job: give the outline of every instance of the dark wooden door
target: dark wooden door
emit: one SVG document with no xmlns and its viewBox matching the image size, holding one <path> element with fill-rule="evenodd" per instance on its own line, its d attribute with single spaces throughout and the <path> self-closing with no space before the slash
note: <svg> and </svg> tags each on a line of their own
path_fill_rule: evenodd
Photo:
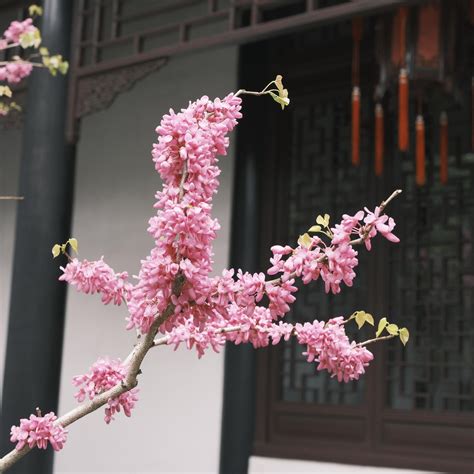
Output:
<svg viewBox="0 0 474 474">
<path fill-rule="evenodd" d="M 474 215 L 474 155 L 468 153 L 469 117 L 467 106 L 453 105 L 448 110 L 450 121 L 450 175 L 448 185 L 440 185 L 436 118 L 440 112 L 437 100 L 428 100 L 425 107 L 427 126 L 427 186 L 416 188 L 414 177 L 414 159 L 412 154 L 401 155 L 395 148 L 394 98 L 386 98 L 386 148 L 384 177 L 376 178 L 373 171 L 373 92 L 377 76 L 370 33 L 365 39 L 361 81 L 362 99 L 361 166 L 353 167 L 350 162 L 350 56 L 351 46 L 349 25 L 341 24 L 310 33 L 285 38 L 267 45 L 268 75 L 283 73 L 290 91 L 291 106 L 280 114 L 272 108 L 265 112 L 266 152 L 263 156 L 261 266 L 268 267 L 269 246 L 274 243 L 291 243 L 312 224 L 318 214 L 329 213 L 335 223 L 344 211 L 351 213 L 366 206 L 374 207 L 397 187 L 401 187 L 405 194 L 388 210 L 398 222 L 396 232 L 403 241 L 397 246 L 378 238 L 370 255 L 360 247 L 360 259 L 354 288 L 345 288 L 338 296 L 326 295 L 321 281 L 301 287 L 289 319 L 301 322 L 352 314 L 353 310 L 364 309 L 409 327 L 412 337 L 406 349 L 398 342 L 371 347 L 377 358 L 361 381 L 343 385 L 319 371 L 301 355 L 302 348 L 292 342 L 264 351 L 258 358 L 257 414 L 255 454 L 354 463 L 452 471 L 473 470 L 474 458 L 471 449 L 474 444 L 474 261 L 472 250 Z M 370 333 L 353 331 L 358 340 L 369 338 Z"/>
</svg>

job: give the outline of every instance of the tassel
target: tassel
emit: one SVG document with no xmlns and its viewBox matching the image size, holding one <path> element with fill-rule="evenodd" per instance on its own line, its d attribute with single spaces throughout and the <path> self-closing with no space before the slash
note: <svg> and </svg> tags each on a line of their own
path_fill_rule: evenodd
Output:
<svg viewBox="0 0 474 474">
<path fill-rule="evenodd" d="M 391 61 L 395 67 L 405 67 L 406 61 L 406 37 L 408 14 L 408 7 L 404 6 L 399 8 L 393 19 L 392 28 Z"/>
<path fill-rule="evenodd" d="M 424 120 L 422 115 L 418 115 L 416 119 L 416 181 L 417 185 L 422 186 L 426 183 L 425 161 L 425 129 Z"/>
<path fill-rule="evenodd" d="M 398 142 L 400 151 L 408 152 L 409 142 L 409 110 L 408 87 L 408 78 L 407 74 L 406 69 L 401 69 L 399 77 L 399 117 Z"/>
<path fill-rule="evenodd" d="M 439 152 L 440 156 L 440 180 L 442 184 L 446 184 L 448 177 L 448 118 L 446 112 L 442 112 L 440 116 L 440 148 Z"/>
<path fill-rule="evenodd" d="M 352 69 L 352 80 L 353 84 L 352 99 L 352 164 L 356 166 L 360 164 L 360 90 L 359 86 L 360 78 L 360 44 L 362 36 L 362 18 L 354 18 L 352 24 L 353 46 Z"/>
<path fill-rule="evenodd" d="M 352 97 L 352 164 L 357 166 L 360 162 L 360 90 L 357 86 L 353 88 Z"/>
<path fill-rule="evenodd" d="M 472 77 L 471 82 L 471 150 L 474 151 L 474 77 Z"/>
<path fill-rule="evenodd" d="M 376 176 L 381 176 L 383 172 L 384 141 L 384 114 L 382 105 L 379 103 L 377 103 L 375 109 L 375 172 Z"/>
</svg>

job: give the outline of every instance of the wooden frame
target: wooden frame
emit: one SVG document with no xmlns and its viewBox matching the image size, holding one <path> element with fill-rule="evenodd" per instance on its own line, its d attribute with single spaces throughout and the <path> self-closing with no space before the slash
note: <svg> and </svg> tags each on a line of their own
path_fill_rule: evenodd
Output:
<svg viewBox="0 0 474 474">
<path fill-rule="evenodd" d="M 263 456 L 289 458 L 453 472 L 472 472 L 474 465 L 472 446 L 474 435 L 474 412 L 451 412 L 437 413 L 426 410 L 404 410 L 388 409 L 384 403 L 388 396 L 384 382 L 386 349 L 382 346 L 374 347 L 376 361 L 365 376 L 367 385 L 365 401 L 357 407 L 342 405 L 322 405 L 282 401 L 280 393 L 280 347 L 276 346 L 259 352 L 257 358 L 256 428 L 253 454 Z M 302 53 L 289 47 L 285 50 L 285 37 L 279 42 L 273 42 L 268 61 L 276 71 L 284 71 L 289 90 L 302 90 L 311 95 L 309 83 L 318 88 L 330 86 L 350 76 L 350 58 L 341 53 L 344 49 L 350 52 L 350 43 L 335 51 L 326 43 L 323 55 L 319 57 L 315 46 L 311 62 L 307 63 L 308 45 L 292 37 L 294 44 L 305 44 Z M 266 171 L 261 193 L 267 197 L 261 203 L 262 226 L 261 247 L 261 269 L 268 267 L 268 244 L 275 242 L 287 242 L 291 236 L 285 235 L 285 217 L 288 213 L 288 193 L 287 189 L 289 145 L 285 141 L 267 140 L 264 167 Z M 391 282 L 386 278 L 380 278 L 384 273 L 384 263 L 389 258 L 387 246 L 382 245 L 371 264 L 371 284 L 374 296 L 369 304 L 377 314 L 387 314 L 386 298 Z M 289 136 L 286 116 L 270 114 L 266 136 L 275 137 Z M 371 190 L 366 197 L 372 202 L 380 202 L 391 178 L 387 175 L 380 181 L 370 176 Z M 362 89 L 368 94 L 374 89 L 377 75 L 370 66 L 376 62 L 366 54 Z M 388 137 L 387 149 L 395 150 L 394 137 Z M 366 132 L 370 132 L 372 123 L 363 121 Z M 347 106 L 349 109 L 350 85 L 347 82 Z M 366 47 L 373 41 L 365 35 Z M 389 120 L 387 129 L 395 128 Z M 403 158 L 394 156 L 393 160 L 399 162 Z M 338 74 L 345 67 L 347 74 Z"/>
</svg>

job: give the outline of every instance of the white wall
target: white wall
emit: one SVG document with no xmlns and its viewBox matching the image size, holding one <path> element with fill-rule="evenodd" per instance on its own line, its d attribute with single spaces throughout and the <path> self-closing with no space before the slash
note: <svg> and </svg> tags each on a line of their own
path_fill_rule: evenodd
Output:
<svg viewBox="0 0 474 474">
<path fill-rule="evenodd" d="M 138 272 L 141 258 L 147 255 L 153 243 L 146 231 L 148 218 L 153 214 L 154 193 L 160 186 L 159 178 L 154 169 L 150 153 L 156 135 L 154 131 L 162 116 L 171 107 L 178 109 L 201 95 L 221 96 L 235 89 L 237 74 L 237 48 L 225 48 L 173 59 L 161 70 L 149 76 L 119 98 L 109 109 L 83 120 L 78 148 L 73 229 L 73 234 L 79 241 L 81 258 L 95 259 L 103 255 L 115 271 L 128 270 L 132 275 Z M 223 354 L 210 353 L 200 360 L 184 348 L 176 352 L 168 348 L 157 348 L 145 361 L 140 379 L 140 400 L 130 420 L 121 414 L 108 426 L 104 423 L 102 410 L 71 427 L 67 447 L 56 457 L 55 472 L 217 472 L 219 454 L 223 372 Z M 68 296 L 64 354 L 61 384 L 60 413 L 76 405 L 71 379 L 75 375 L 85 372 L 98 356 L 125 357 L 134 341 L 134 334 L 124 329 L 126 312 L 124 308 L 104 307 L 97 296 L 81 295 L 70 289 Z M 221 186 L 214 210 L 222 225 L 215 251 L 215 269 L 221 269 L 227 264 L 232 175 L 232 152 L 222 160 Z"/>
<path fill-rule="evenodd" d="M 13 248 L 17 202 L 9 200 L 0 200 L 0 380 L 3 381 L 4 365 L 8 319 L 8 315 L 13 257 Z M 17 193 L 21 145 L 21 132 L 17 130 L 2 131 L 0 133 L 0 195 L 16 195 Z"/>
</svg>

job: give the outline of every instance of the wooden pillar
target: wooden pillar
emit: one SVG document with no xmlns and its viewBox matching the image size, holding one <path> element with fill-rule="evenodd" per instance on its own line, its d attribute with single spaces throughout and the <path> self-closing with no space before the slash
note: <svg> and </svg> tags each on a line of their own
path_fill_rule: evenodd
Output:
<svg viewBox="0 0 474 474">
<path fill-rule="evenodd" d="M 51 248 L 54 243 L 63 242 L 69 237 L 71 218 L 74 171 L 74 148 L 65 142 L 65 128 L 67 108 L 67 77 L 53 77 L 45 71 L 35 71 L 29 79 L 25 122 L 23 130 L 22 156 L 20 170 L 19 194 L 25 197 L 18 205 L 7 346 L 2 400 L 1 429 L 1 454 L 10 451 L 15 445 L 9 441 L 11 425 L 19 423 L 20 418 L 27 417 L 39 406 L 44 414 L 57 410 L 63 338 L 66 285 L 58 280 L 59 273 L 58 262 L 52 259 Z M 43 0 L 44 13 L 40 26 L 44 44 L 51 52 L 61 54 L 70 60 L 70 42 L 73 2 L 60 0 Z M 53 465 L 53 452 L 50 447 L 45 451 L 36 449 L 11 469 L 11 473 L 51 473 Z"/>
</svg>

